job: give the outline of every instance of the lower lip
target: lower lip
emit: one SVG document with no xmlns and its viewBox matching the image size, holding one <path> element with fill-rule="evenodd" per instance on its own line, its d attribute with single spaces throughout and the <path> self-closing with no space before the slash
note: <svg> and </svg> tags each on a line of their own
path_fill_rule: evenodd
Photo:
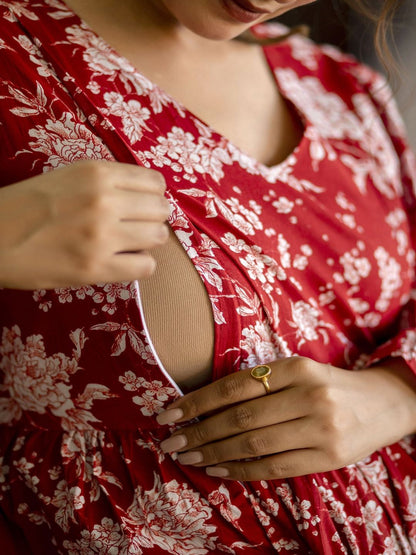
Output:
<svg viewBox="0 0 416 555">
<path fill-rule="evenodd" d="M 259 19 L 263 13 L 259 13 L 246 10 L 239 5 L 233 0 L 220 0 L 223 6 L 228 15 L 235 20 L 242 23 L 251 23 Z"/>
</svg>

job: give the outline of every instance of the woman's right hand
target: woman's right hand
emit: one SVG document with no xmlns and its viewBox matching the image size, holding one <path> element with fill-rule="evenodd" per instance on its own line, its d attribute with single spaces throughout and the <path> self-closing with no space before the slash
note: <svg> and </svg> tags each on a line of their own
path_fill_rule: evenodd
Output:
<svg viewBox="0 0 416 555">
<path fill-rule="evenodd" d="M 108 282 L 129 281 L 150 276 L 155 268 L 155 261 L 146 250 L 165 243 L 169 234 L 166 222 L 169 214 L 169 204 L 164 195 L 165 185 L 163 176 L 158 172 L 129 164 L 101 161 L 81 161 L 69 166 L 40 175 L 0 189 L 0 287 L 23 289 L 46 289 Z"/>
</svg>

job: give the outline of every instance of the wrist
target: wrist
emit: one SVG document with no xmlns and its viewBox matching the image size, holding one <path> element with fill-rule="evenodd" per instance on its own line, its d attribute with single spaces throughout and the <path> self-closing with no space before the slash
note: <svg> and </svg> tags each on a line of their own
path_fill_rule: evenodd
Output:
<svg viewBox="0 0 416 555">
<path fill-rule="evenodd" d="M 368 373 L 372 380 L 379 383 L 384 392 L 384 396 L 389 404 L 390 411 L 391 424 L 403 429 L 403 436 L 416 433 L 416 376 L 411 369 L 402 358 L 395 358 L 384 359 L 381 363 L 361 371 Z"/>
</svg>

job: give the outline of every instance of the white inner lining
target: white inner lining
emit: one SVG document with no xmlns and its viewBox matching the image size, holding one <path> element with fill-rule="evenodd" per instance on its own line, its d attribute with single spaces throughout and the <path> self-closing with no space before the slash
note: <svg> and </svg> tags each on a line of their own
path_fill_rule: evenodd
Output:
<svg viewBox="0 0 416 555">
<path fill-rule="evenodd" d="M 165 368 L 157 353 L 150 335 L 144 314 L 143 306 L 141 298 L 139 282 L 137 280 L 134 282 L 135 286 L 137 295 L 136 294 L 140 314 L 146 338 L 159 368 L 167 379 L 178 393 L 182 397 L 184 394 L 178 385 L 173 379 Z"/>
</svg>

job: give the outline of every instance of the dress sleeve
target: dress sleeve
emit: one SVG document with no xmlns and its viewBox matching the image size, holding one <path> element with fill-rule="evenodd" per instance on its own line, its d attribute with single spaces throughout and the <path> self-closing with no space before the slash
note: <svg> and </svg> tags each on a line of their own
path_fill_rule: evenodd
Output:
<svg viewBox="0 0 416 555">
<path fill-rule="evenodd" d="M 416 163 L 414 155 L 407 141 L 405 127 L 394 100 L 392 92 L 385 80 L 380 74 L 365 66 L 355 63 L 350 59 L 351 64 L 350 70 L 361 84 L 366 88 L 379 112 L 393 144 L 400 162 L 400 178 L 403 189 L 403 205 L 408 218 L 407 225 L 409 245 L 408 255 L 412 276 L 412 285 L 406 299 L 403 300 L 403 307 L 398 318 L 395 328 L 391 333 L 391 337 L 381 344 L 370 354 L 360 358 L 358 367 L 368 367 L 384 359 L 394 357 L 402 358 L 416 375 L 416 241 Z"/>
</svg>

